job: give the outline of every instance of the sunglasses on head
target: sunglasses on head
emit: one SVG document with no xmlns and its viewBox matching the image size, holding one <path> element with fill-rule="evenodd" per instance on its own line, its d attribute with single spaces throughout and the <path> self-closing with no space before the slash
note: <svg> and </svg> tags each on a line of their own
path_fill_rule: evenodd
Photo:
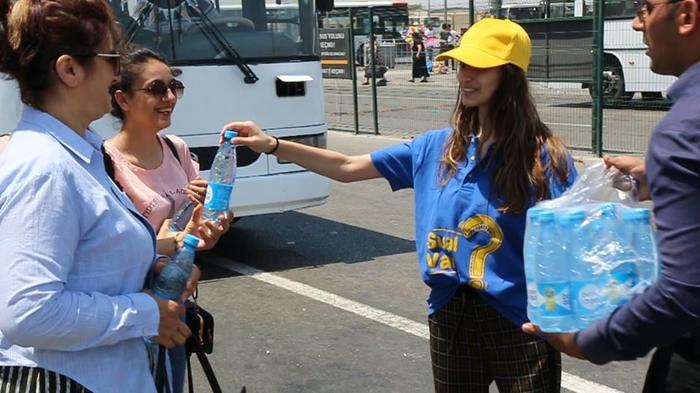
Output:
<svg viewBox="0 0 700 393">
<path fill-rule="evenodd" d="M 185 87 L 183 83 L 176 79 L 172 79 L 167 85 L 164 81 L 160 80 L 155 80 L 152 82 L 145 88 L 133 89 L 139 91 L 144 91 L 153 96 L 163 98 L 167 96 L 168 90 L 170 90 L 177 98 L 181 98 L 183 96 Z"/>
</svg>

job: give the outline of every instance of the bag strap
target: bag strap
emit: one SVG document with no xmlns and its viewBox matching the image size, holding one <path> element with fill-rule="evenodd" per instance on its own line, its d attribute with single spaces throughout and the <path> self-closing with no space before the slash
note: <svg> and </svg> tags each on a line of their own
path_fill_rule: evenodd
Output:
<svg viewBox="0 0 700 393">
<path fill-rule="evenodd" d="M 213 393 L 222 393 L 222 391 L 215 374 L 198 340 L 196 339 L 191 340 L 195 348 L 194 352 L 197 356 Z M 190 393 L 194 393 L 193 381 L 192 380 L 191 364 L 188 356 L 187 360 L 188 376 L 188 385 Z M 245 393 L 245 386 L 241 392 Z"/>
<path fill-rule="evenodd" d="M 114 163 L 112 158 L 106 150 L 103 143 L 101 146 L 101 150 L 103 157 L 105 169 L 109 177 L 122 192 L 123 188 L 120 183 L 116 180 L 115 173 Z"/>
<path fill-rule="evenodd" d="M 166 136 L 162 136 L 162 138 L 171 151 L 172 153 L 181 165 L 182 167 L 182 161 L 181 163 L 180 158 L 176 148 L 173 141 L 171 140 Z"/>
<path fill-rule="evenodd" d="M 166 349 L 162 346 L 158 346 L 158 359 L 156 367 L 156 386 L 158 393 L 170 393 L 170 385 L 167 379 L 166 360 Z"/>
</svg>

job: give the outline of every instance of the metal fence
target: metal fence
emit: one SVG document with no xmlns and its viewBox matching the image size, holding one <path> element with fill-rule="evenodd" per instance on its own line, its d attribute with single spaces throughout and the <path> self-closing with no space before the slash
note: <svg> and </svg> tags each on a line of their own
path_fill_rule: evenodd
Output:
<svg viewBox="0 0 700 393">
<path fill-rule="evenodd" d="M 631 18 L 604 20 L 601 16 L 603 4 L 595 2 L 582 17 L 556 17 L 535 21 L 518 20 L 530 35 L 533 45 L 533 52 L 528 77 L 540 116 L 548 125 L 570 148 L 584 150 L 599 155 L 606 152 L 641 154 L 646 151 L 650 133 L 656 123 L 664 116 L 670 105 L 664 92 L 674 79 L 651 74 L 640 32 L 632 31 Z M 357 64 L 357 80 L 324 79 L 327 121 L 331 129 L 405 136 L 416 135 L 426 130 L 447 127 L 457 99 L 458 87 L 455 71 L 451 64 L 434 62 L 427 82 L 411 81 L 411 46 L 403 41 L 381 41 L 380 47 L 388 70 L 385 75 L 387 83 L 374 85 L 364 79 L 366 66 Z M 477 18 L 499 15 L 491 9 L 476 9 Z M 427 59 L 434 59 L 441 48 L 428 48 Z M 354 84 L 356 82 L 358 122 L 355 125 Z M 364 54 L 355 58 L 371 60 L 371 56 Z"/>
</svg>

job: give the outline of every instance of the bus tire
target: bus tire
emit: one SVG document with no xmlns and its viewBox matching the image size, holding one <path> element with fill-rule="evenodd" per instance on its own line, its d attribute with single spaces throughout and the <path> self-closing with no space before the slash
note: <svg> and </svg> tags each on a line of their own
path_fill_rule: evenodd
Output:
<svg viewBox="0 0 700 393">
<path fill-rule="evenodd" d="M 621 68 L 615 59 L 614 61 L 607 60 L 603 68 L 603 96 L 605 100 L 630 100 L 633 96 L 634 92 L 626 92 L 625 87 L 624 76 Z M 589 92 L 592 98 L 594 98 L 594 85 L 589 85 Z"/>
</svg>

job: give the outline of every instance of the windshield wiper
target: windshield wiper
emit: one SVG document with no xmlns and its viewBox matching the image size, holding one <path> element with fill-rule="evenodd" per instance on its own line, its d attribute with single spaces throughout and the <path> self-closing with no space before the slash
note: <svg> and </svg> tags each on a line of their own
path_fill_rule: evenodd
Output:
<svg viewBox="0 0 700 393">
<path fill-rule="evenodd" d="M 244 76 L 244 82 L 247 84 L 255 84 L 259 79 L 257 76 L 240 55 L 231 45 L 221 31 L 215 25 L 208 16 L 204 13 L 196 6 L 184 3 L 193 14 L 195 22 L 199 24 L 202 31 L 210 42 L 216 42 L 233 61 L 236 66 L 240 69 Z M 134 39 L 138 31 L 143 28 L 145 21 L 148 17 L 154 6 L 158 7 L 162 0 L 148 0 L 141 11 L 137 19 L 132 21 L 127 28 L 126 36 L 127 38 L 127 43 L 131 43 Z M 173 17 L 169 14 L 169 20 Z"/>
</svg>

